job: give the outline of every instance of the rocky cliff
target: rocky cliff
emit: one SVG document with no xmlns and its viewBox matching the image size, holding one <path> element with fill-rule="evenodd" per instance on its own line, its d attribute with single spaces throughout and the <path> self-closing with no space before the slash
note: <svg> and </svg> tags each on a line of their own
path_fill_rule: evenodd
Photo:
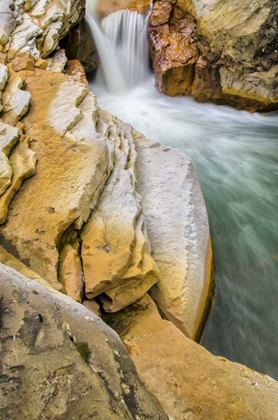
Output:
<svg viewBox="0 0 278 420">
<path fill-rule="evenodd" d="M 84 70 L 78 60 L 67 60 L 63 50 L 59 49 L 59 41 L 83 16 L 83 2 L 34 0 L 30 1 L 0 2 L 3 34 L 1 40 L 0 87 L 1 91 L 0 140 L 0 263 L 1 292 L 0 304 L 1 343 L 3 351 L 1 378 L 2 396 L 0 400 L 1 420 L 74 419 L 167 419 L 166 415 L 155 397 L 147 391 L 137 375 L 134 366 L 115 332 L 107 327 L 92 311 L 106 315 L 106 319 L 121 335 L 147 388 L 164 404 L 164 409 L 176 420 L 187 418 L 204 418 L 206 411 L 208 419 L 249 418 L 257 403 L 253 393 L 259 392 L 258 400 L 262 410 L 269 414 L 277 404 L 277 384 L 269 378 L 264 380 L 249 371 L 245 377 L 242 368 L 218 361 L 188 338 L 198 338 L 210 299 L 212 275 L 212 256 L 207 215 L 201 191 L 190 159 L 175 149 L 161 146 L 107 112 L 98 108 L 95 96 L 89 89 Z M 224 385 L 231 381 L 233 387 L 238 379 L 241 383 L 234 391 L 227 416 L 223 417 L 223 401 L 232 388 Z M 126 322 L 125 308 L 134 315 L 134 336 L 125 336 L 132 326 Z M 196 398 L 188 391 L 206 376 L 210 378 L 207 386 L 197 388 Z M 139 352 L 149 363 L 146 369 L 134 356 Z M 243 391 L 244 400 L 235 411 L 232 405 Z M 155 332 L 144 321 L 145 316 L 154 320 Z M 215 391 L 206 403 L 208 388 L 215 385 Z M 176 353 L 171 357 L 169 340 L 173 340 Z M 222 401 L 215 395 L 223 388 Z M 186 373 L 176 381 L 177 371 Z M 167 353 L 167 366 L 161 363 Z M 157 360 L 152 359 L 152 354 L 160 354 Z M 165 385 L 158 390 L 162 377 Z M 110 313 L 117 313 L 116 318 L 109 318 Z M 204 366 L 198 372 L 197 365 Z"/>
<path fill-rule="evenodd" d="M 163 1 L 155 0 L 150 22 L 149 31 L 157 89 L 170 95 L 189 95 L 194 97 L 197 101 L 231 105 L 237 108 L 253 111 L 265 111 L 277 108 L 278 99 L 277 82 L 277 6 L 276 2 L 265 0 L 236 1 L 232 0 L 167 0 Z"/>
</svg>

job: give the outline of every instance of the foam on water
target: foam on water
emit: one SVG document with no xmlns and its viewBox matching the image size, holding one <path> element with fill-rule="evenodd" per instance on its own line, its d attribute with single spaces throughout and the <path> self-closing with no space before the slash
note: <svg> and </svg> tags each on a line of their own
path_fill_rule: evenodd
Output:
<svg viewBox="0 0 278 420">
<path fill-rule="evenodd" d="M 127 91 L 116 94 L 109 93 L 105 84 L 93 81 L 91 85 L 93 92 L 97 95 L 100 106 L 133 125 L 147 136 L 163 144 L 179 148 L 192 158 L 198 174 L 208 210 L 215 255 L 216 295 L 215 303 L 202 342 L 212 352 L 245 364 L 278 379 L 278 361 L 277 357 L 278 341 L 278 278 L 278 118 L 277 114 L 260 115 L 237 111 L 228 107 L 217 107 L 213 105 L 198 104 L 189 98 L 170 98 L 155 91 L 153 76 L 149 74 L 148 66 L 144 61 L 144 77 L 138 77 L 139 68 L 134 65 L 132 71 L 134 79 L 137 83 Z M 135 20 L 139 19 L 137 14 L 126 11 L 123 25 L 123 13 L 103 22 L 102 27 L 112 44 L 116 37 L 108 34 L 123 33 L 123 26 L 125 35 L 120 37 L 122 42 L 134 39 Z M 131 46 L 119 45 L 117 40 L 112 49 L 115 53 L 119 47 L 122 52 L 116 54 L 120 59 L 119 67 L 129 62 L 130 57 L 124 58 L 124 52 L 130 54 Z M 130 79 L 125 75 L 124 79 L 131 85 Z M 145 21 L 140 24 L 145 32 Z"/>
</svg>

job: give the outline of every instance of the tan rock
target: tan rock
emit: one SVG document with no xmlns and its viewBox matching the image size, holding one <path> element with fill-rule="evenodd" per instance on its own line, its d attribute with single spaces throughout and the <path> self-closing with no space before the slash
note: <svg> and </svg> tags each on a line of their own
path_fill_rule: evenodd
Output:
<svg viewBox="0 0 278 420">
<path fill-rule="evenodd" d="M 158 267 L 160 280 L 150 291 L 151 295 L 164 316 L 171 321 L 188 336 L 194 339 L 198 337 L 207 308 L 212 278 L 212 255 L 208 222 L 206 209 L 202 193 L 192 163 L 188 157 L 176 149 L 161 146 L 147 139 L 139 133 L 134 131 L 135 144 L 138 155 L 137 166 L 137 189 L 142 198 L 142 207 L 146 220 L 146 225 L 152 248 L 152 255 Z"/>
<path fill-rule="evenodd" d="M 0 119 L 0 196 L 3 194 L 7 187 L 11 184 L 12 174 L 12 168 L 8 158 L 10 154 L 12 149 L 18 141 L 19 137 L 19 130 L 16 128 L 4 123 Z"/>
<path fill-rule="evenodd" d="M 87 419 L 92 418 L 110 420 L 128 420 L 132 419 L 151 420 L 167 420 L 168 418 L 155 397 L 148 392 L 137 375 L 134 366 L 118 336 L 95 315 L 84 307 L 65 295 L 45 290 L 41 285 L 5 266 L 0 265 L 1 287 L 1 359 L 3 366 L 2 397 L 0 401 L 1 418 L 12 420 L 36 420 L 40 418 L 49 418 L 59 420 Z"/>
<path fill-rule="evenodd" d="M 87 309 L 91 311 L 96 315 L 100 317 L 101 317 L 101 315 L 100 306 L 96 300 L 97 299 L 84 299 L 82 303 Z"/>
<path fill-rule="evenodd" d="M 266 375 L 261 375 L 246 367 L 212 355 L 201 346 L 187 338 L 170 322 L 162 320 L 155 306 L 150 297 L 146 297 L 118 314 L 105 316 L 105 320 L 119 333 L 145 385 L 158 399 L 167 413 L 175 420 L 193 419 L 198 420 L 253 420 L 254 416 L 259 419 L 276 420 L 277 416 L 278 392 L 278 383 Z"/>
<path fill-rule="evenodd" d="M 84 228 L 81 235 L 82 243 L 82 258 L 85 277 L 85 288 L 87 297 L 92 298 L 103 293 L 104 309 L 108 311 L 115 311 L 132 303 L 144 295 L 149 288 L 158 280 L 156 276 L 156 267 L 150 255 L 150 249 L 145 228 L 145 221 L 141 212 L 140 199 L 135 188 L 135 167 L 136 155 L 130 126 L 121 122 L 109 114 L 102 111 L 99 116 L 98 128 L 101 134 L 107 136 L 115 147 L 114 164 L 113 170 L 98 203 L 97 207 Z"/>
<path fill-rule="evenodd" d="M 146 13 L 147 10 L 151 3 L 151 1 L 149 0 L 115 0 L 112 2 L 108 0 L 100 0 L 98 3 L 98 11 L 101 17 L 105 17 L 109 14 L 119 10 L 128 9 L 132 11 L 137 11 L 137 12 L 142 14 Z"/>
<path fill-rule="evenodd" d="M 11 167 L 12 173 L 12 178 L 11 183 L 4 193 L 0 198 L 0 224 L 5 223 L 8 213 L 10 204 L 14 196 L 20 188 L 24 180 L 30 177 L 35 174 L 36 161 L 37 161 L 35 153 L 29 149 L 29 139 L 21 135 L 20 141 L 13 150 L 11 154 L 9 159 L 9 163 Z"/>
<path fill-rule="evenodd" d="M 44 280 L 36 273 L 23 263 L 12 255 L 12 254 L 5 249 L 1 246 L 0 247 L 0 263 L 11 268 L 15 270 L 24 276 L 35 281 L 39 283 L 45 287 L 49 284 Z M 9 248 L 9 244 L 5 244 L 7 248 Z"/>
<path fill-rule="evenodd" d="M 74 247 L 70 244 L 66 244 L 60 253 L 59 272 L 59 280 L 63 286 L 63 292 L 77 301 L 80 302 L 82 301 L 83 293 L 83 285 L 84 287 L 82 266 L 79 249 L 79 245 Z"/>
<path fill-rule="evenodd" d="M 48 61 L 43 59 L 39 59 L 35 62 L 35 66 L 41 69 L 46 69 L 48 64 Z"/>
<path fill-rule="evenodd" d="M 95 132 L 93 119 L 90 124 L 91 130 L 87 130 L 88 138 L 75 138 L 73 133 L 66 132 L 83 119 L 84 112 L 78 107 L 86 96 L 92 96 L 84 86 L 62 74 L 37 69 L 33 74 L 28 73 L 26 77 L 26 87 L 32 96 L 32 107 L 24 120 L 26 134 L 33 139 L 31 146 L 33 152 L 37 154 L 38 162 L 35 176 L 24 184 L 14 199 L 7 221 L 1 232 L 2 236 L 13 243 L 21 259 L 29 259 L 30 267 L 57 288 L 62 287 L 57 281 L 57 273 L 60 242 L 66 243 L 71 231 L 75 229 L 80 229 L 83 223 L 89 217 L 91 202 L 96 201 L 109 175 L 110 150 L 106 140 Z M 95 111 L 91 109 L 91 117 Z"/>
<path fill-rule="evenodd" d="M 10 73 L 9 78 L 2 96 L 2 103 L 3 109 L 2 120 L 7 124 L 14 126 L 28 111 L 31 97 L 30 92 L 23 90 L 24 84 L 24 79 L 19 73 L 15 73 L 10 65 L 9 71 Z"/>
</svg>

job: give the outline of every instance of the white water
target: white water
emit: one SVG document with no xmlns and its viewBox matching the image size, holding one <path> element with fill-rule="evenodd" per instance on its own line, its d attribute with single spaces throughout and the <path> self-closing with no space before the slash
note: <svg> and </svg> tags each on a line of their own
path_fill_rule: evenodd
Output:
<svg viewBox="0 0 278 420">
<path fill-rule="evenodd" d="M 198 174 L 208 210 L 215 255 L 216 281 L 216 300 L 202 343 L 212 352 L 245 364 L 278 379 L 278 303 L 278 159 L 278 115 L 251 114 L 226 107 L 198 104 L 189 98 L 169 98 L 155 91 L 153 75 L 146 76 L 148 69 L 144 61 L 145 77 L 138 76 L 139 68 L 133 68 L 136 84 L 127 91 L 121 91 L 118 95 L 110 93 L 105 84 L 98 81 L 91 84 L 92 90 L 97 94 L 99 105 L 122 119 L 131 123 L 147 136 L 164 144 L 179 148 L 192 158 Z M 114 14 L 103 25 L 113 44 L 116 32 L 122 32 L 116 25 L 122 25 L 121 17 Z M 119 67 L 124 71 L 123 66 L 132 68 L 134 49 L 129 44 L 120 47 L 122 52 L 126 51 L 126 56 L 116 53 L 120 61 Z M 126 27 L 122 42 L 131 39 L 138 16 L 125 11 Z M 110 84 L 117 85 L 113 71 L 110 75 Z"/>
</svg>

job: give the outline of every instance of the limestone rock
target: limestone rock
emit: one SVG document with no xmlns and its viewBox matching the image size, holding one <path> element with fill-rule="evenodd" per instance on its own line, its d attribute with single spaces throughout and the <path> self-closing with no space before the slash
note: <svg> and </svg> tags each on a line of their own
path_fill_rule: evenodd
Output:
<svg viewBox="0 0 278 420">
<path fill-rule="evenodd" d="M 91 311 L 96 315 L 100 317 L 101 317 L 100 305 L 99 304 L 96 300 L 97 299 L 84 299 L 82 303 L 85 307 Z"/>
<path fill-rule="evenodd" d="M 6 190 L 4 194 L 0 198 L 0 224 L 5 223 L 8 213 L 8 209 L 11 202 L 13 198 L 16 193 L 20 188 L 24 180 L 34 175 L 37 161 L 35 153 L 29 149 L 29 139 L 24 136 L 20 136 L 20 140 L 12 152 L 9 159 L 9 163 L 11 167 L 12 173 L 12 180 L 9 186 Z"/>
<path fill-rule="evenodd" d="M 0 64 L 0 91 L 3 91 L 5 86 L 8 79 L 8 68 L 4 64 Z"/>
<path fill-rule="evenodd" d="M 62 294 L 48 291 L 37 283 L 21 275 L 15 271 L 1 264 L 0 268 L 1 284 L 1 359 L 2 365 L 1 380 L 2 390 L 0 401 L 1 419 L 6 420 L 36 420 L 40 418 L 48 418 L 59 420 L 87 419 L 91 418 L 111 420 L 137 419 L 148 420 L 167 420 L 168 416 L 163 411 L 157 400 L 145 388 L 137 375 L 133 364 L 117 335 L 89 310 Z"/>
<path fill-rule="evenodd" d="M 158 399 L 167 413 L 175 420 L 193 419 L 198 420 L 253 420 L 255 415 L 258 419 L 276 420 L 277 416 L 278 392 L 278 383 L 268 376 L 260 374 L 244 366 L 231 362 L 226 359 L 214 356 L 198 344 L 188 339 L 170 322 L 161 319 L 156 307 L 147 295 L 144 299 L 115 315 L 106 315 L 105 319 L 120 335 L 145 385 Z"/>
<path fill-rule="evenodd" d="M 45 0 L 20 1 L 15 3 L 6 0 L 2 0 L 0 4 L 0 10 L 1 22 L 0 42 L 3 52 L 8 52 L 10 61 L 20 52 L 28 54 L 36 60 L 47 57 L 51 53 L 57 49 L 59 40 L 63 38 L 76 23 L 83 17 L 85 4 L 84 0 L 67 0 L 62 2 L 54 0 L 45 1 Z"/>
<path fill-rule="evenodd" d="M 83 292 L 83 275 L 81 259 L 80 260 L 79 246 L 73 246 L 69 244 L 66 244 L 60 253 L 59 274 L 59 280 L 64 287 L 64 293 L 71 297 L 78 302 L 82 302 Z"/>
<path fill-rule="evenodd" d="M 11 253 L 1 246 L 0 247 L 0 263 L 11 268 L 16 271 L 20 273 L 20 274 L 33 280 L 40 284 L 46 288 L 50 287 L 47 282 L 43 279 L 36 273 L 28 267 L 22 262 L 18 259 L 14 257 Z M 5 243 L 5 245 L 8 249 L 10 247 L 10 243 Z"/>
<path fill-rule="evenodd" d="M 0 48 L 8 42 L 10 34 L 14 29 L 16 25 L 16 19 L 15 21 L 14 15 L 12 11 L 13 5 L 13 1 L 11 0 L 0 0 Z"/>
<path fill-rule="evenodd" d="M 19 138 L 19 130 L 16 128 L 4 123 L 0 119 L 0 196 L 3 194 L 7 187 L 11 184 L 12 172 L 12 168 L 8 159 L 11 151 L 17 142 Z"/>
<path fill-rule="evenodd" d="M 36 154 L 38 161 L 36 173 L 32 179 L 24 184 L 13 200 L 12 207 L 9 212 L 8 219 L 1 232 L 3 238 L 10 241 L 15 247 L 21 259 L 28 260 L 30 267 L 57 288 L 62 288 L 57 281 L 58 260 L 61 243 L 67 243 L 72 231 L 80 230 L 84 222 L 88 219 L 92 206 L 96 201 L 109 175 L 111 148 L 106 139 L 96 133 L 93 116 L 96 111 L 94 97 L 83 83 L 78 82 L 64 74 L 36 69 L 35 71 L 26 73 L 26 88 L 32 97 L 32 108 L 24 119 L 25 131 L 26 135 L 32 139 L 31 146 L 32 152 Z M 83 102 L 87 97 L 92 99 L 90 103 L 90 111 L 85 110 L 86 106 Z M 74 127 L 79 124 L 80 129 L 75 134 Z"/>
<path fill-rule="evenodd" d="M 151 1 L 149 0 L 115 0 L 112 2 L 109 0 L 100 0 L 98 3 L 98 11 L 101 17 L 105 17 L 109 14 L 119 10 L 128 9 L 132 11 L 137 11 L 137 12 L 142 14 L 146 13 L 147 10 L 151 3 Z"/>
<path fill-rule="evenodd" d="M 179 0 L 175 1 L 169 0 L 161 1 L 155 0 L 149 28 L 149 32 L 154 59 L 154 68 L 156 75 L 156 88 L 170 95 L 190 95 L 199 101 L 233 105 L 240 109 L 246 109 L 251 111 L 276 109 L 278 105 L 277 82 L 277 23 L 274 18 L 278 11 L 278 5 L 274 2 L 267 0 L 236 1 L 232 0 Z"/>
<path fill-rule="evenodd" d="M 114 167 L 96 208 L 82 232 L 81 236 L 82 242 L 82 258 L 85 277 L 86 296 L 92 298 L 105 292 L 104 303 L 105 310 L 115 311 L 132 303 L 144 295 L 157 280 L 156 273 L 156 267 L 150 255 L 150 249 L 146 232 L 144 217 L 141 213 L 140 198 L 135 189 L 135 167 L 136 155 L 130 126 L 121 122 L 107 113 L 101 112 L 99 116 L 98 130 L 110 140 L 115 147 L 114 162 Z"/>
<path fill-rule="evenodd" d="M 2 120 L 7 124 L 14 126 L 28 111 L 31 97 L 30 92 L 23 90 L 25 81 L 23 77 L 19 74 L 13 71 L 10 65 L 10 73 L 9 78 L 2 96 L 2 103 L 3 109 Z"/>
<path fill-rule="evenodd" d="M 142 198 L 142 207 L 146 220 L 146 225 L 152 248 L 152 255 L 158 267 L 160 280 L 151 290 L 150 292 L 160 311 L 189 337 L 196 339 L 202 326 L 203 318 L 207 308 L 212 278 L 212 255 L 208 222 L 205 204 L 192 163 L 188 157 L 176 149 L 161 146 L 147 139 L 139 133 L 134 131 L 136 150 L 138 154 L 137 167 L 137 189 Z"/>
</svg>

